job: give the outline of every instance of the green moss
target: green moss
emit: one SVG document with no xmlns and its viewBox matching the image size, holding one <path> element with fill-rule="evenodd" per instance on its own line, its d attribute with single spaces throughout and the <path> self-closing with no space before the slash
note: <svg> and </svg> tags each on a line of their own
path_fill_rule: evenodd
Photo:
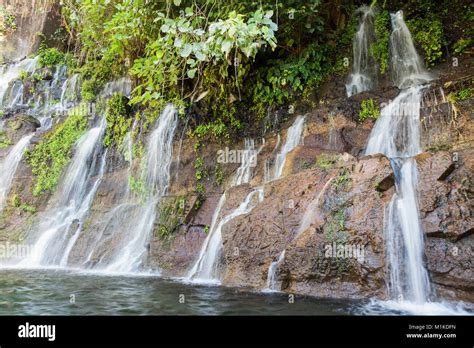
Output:
<svg viewBox="0 0 474 348">
<path fill-rule="evenodd" d="M 36 178 L 33 193 L 36 197 L 46 191 L 52 191 L 56 188 L 63 170 L 67 166 L 71 159 L 73 146 L 84 132 L 87 126 L 87 118 L 84 112 L 85 108 L 78 107 L 70 111 L 69 115 L 64 122 L 55 127 L 55 128 L 45 135 L 44 139 L 31 150 L 26 152 L 26 158 Z"/>
<path fill-rule="evenodd" d="M 129 179 L 129 185 L 130 189 L 135 195 L 144 199 L 147 195 L 148 190 L 147 192 L 146 186 L 144 180 L 135 178 L 134 176 L 130 176 Z"/>
<path fill-rule="evenodd" d="M 220 163 L 218 163 L 215 168 L 214 174 L 215 176 L 215 181 L 218 186 L 222 185 L 224 180 L 224 172 Z"/>
<path fill-rule="evenodd" d="M 122 146 L 124 139 L 132 124 L 132 118 L 129 117 L 130 109 L 128 106 L 128 98 L 116 92 L 107 102 L 106 117 L 107 124 L 104 139 L 104 145 L 107 147 L 113 145 Z"/>
<path fill-rule="evenodd" d="M 335 162 L 333 158 L 332 158 L 326 154 L 321 154 L 316 160 L 315 166 L 320 169 L 325 170 L 332 168 Z"/>
<path fill-rule="evenodd" d="M 359 121 L 362 122 L 366 119 L 368 118 L 377 119 L 380 115 L 380 108 L 376 105 L 374 100 L 370 98 L 370 99 L 363 100 L 361 103 L 361 107 L 359 113 Z"/>
<path fill-rule="evenodd" d="M 5 131 L 0 130 L 0 149 L 5 148 L 11 145 L 12 145 L 12 143 L 11 139 L 10 139 Z"/>
<path fill-rule="evenodd" d="M 184 219 L 186 201 L 186 197 L 178 197 L 166 203 L 163 203 L 159 210 L 159 220 L 158 225 L 155 231 L 155 235 L 160 238 L 165 239 L 169 239 L 178 229 Z"/>
<path fill-rule="evenodd" d="M 350 185 L 352 181 L 348 170 L 347 169 L 343 169 L 339 174 L 333 181 L 333 185 L 336 189 L 337 190 L 346 190 L 350 188 Z"/>
</svg>

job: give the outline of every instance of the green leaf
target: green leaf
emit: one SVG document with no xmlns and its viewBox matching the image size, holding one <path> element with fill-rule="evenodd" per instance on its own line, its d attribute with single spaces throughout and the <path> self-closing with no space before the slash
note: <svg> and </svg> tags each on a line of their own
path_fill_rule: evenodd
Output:
<svg viewBox="0 0 474 348">
<path fill-rule="evenodd" d="M 184 46 L 180 52 L 181 57 L 186 58 L 191 54 L 192 50 L 192 45 L 188 43 L 184 45 Z"/>
<path fill-rule="evenodd" d="M 194 69 L 188 70 L 187 72 L 187 76 L 192 79 L 194 78 L 197 70 L 196 68 Z"/>
</svg>

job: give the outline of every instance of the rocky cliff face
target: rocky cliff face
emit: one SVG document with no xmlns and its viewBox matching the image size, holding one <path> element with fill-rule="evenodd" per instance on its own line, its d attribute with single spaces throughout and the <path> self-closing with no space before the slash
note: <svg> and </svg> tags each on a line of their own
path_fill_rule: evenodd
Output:
<svg viewBox="0 0 474 348">
<path fill-rule="evenodd" d="M 381 155 L 362 156 L 373 123 L 370 119 L 359 125 L 355 120 L 360 101 L 368 97 L 376 98 L 380 102 L 387 101 L 398 93 L 393 89 L 383 89 L 346 99 L 329 88 L 325 103 L 317 106 L 306 115 L 304 144 L 297 147 L 287 155 L 282 178 L 264 185 L 264 199 L 248 214 L 239 216 L 224 226 L 222 233 L 224 247 L 220 262 L 221 276 L 224 285 L 264 289 L 267 285 L 269 267 L 285 250 L 285 257 L 275 271 L 281 291 L 329 298 L 387 298 L 387 266 L 384 251 L 384 207 L 394 194 L 394 178 L 388 159 Z M 439 82 L 426 92 L 422 112 L 424 153 L 418 156 L 420 209 L 424 231 L 426 261 L 431 279 L 442 296 L 474 302 L 473 245 L 474 218 L 472 206 L 474 161 L 472 117 L 473 104 L 471 99 L 454 105 L 441 97 L 434 99 L 441 86 L 446 93 L 472 84 L 472 79 L 464 79 L 449 72 Z M 239 164 L 223 165 L 221 174 L 215 170 L 217 151 L 223 148 L 221 144 L 207 144 L 200 154 L 203 158 L 203 167 L 208 174 L 202 183 L 205 189 L 204 198 L 196 191 L 195 166 L 196 155 L 191 139 L 176 137 L 169 194 L 160 204 L 147 262 L 150 267 L 161 269 L 165 276 L 184 276 L 196 259 L 220 197 L 228 186 Z M 120 229 L 110 213 L 125 194 L 129 173 L 129 166 L 118 151 L 109 151 L 106 172 L 94 200 L 85 228 L 71 257 L 71 264 L 80 264 L 98 234 L 109 234 L 111 229 Z M 274 162 L 278 147 L 277 135 L 269 135 L 260 149 L 257 165 L 250 183 L 228 189 L 222 214 L 227 214 L 237 207 L 253 188 L 264 184 L 265 169 Z M 33 212 L 10 207 L 4 212 L 0 226 L 0 240 L 22 240 L 35 217 Z M 17 195 L 21 201 L 35 207 L 37 213 L 48 206 L 48 196 L 37 197 L 31 196 L 32 176 L 29 166 L 23 161 L 15 176 L 10 196 Z M 6 135 L 15 143 L 21 136 L 37 128 L 38 124 L 30 118 L 15 114 L 7 120 Z M 359 254 L 346 257 L 338 257 L 338 246 L 357 247 Z M 90 260 L 96 263 L 107 250 L 107 242 Z M 243 143 L 229 145 L 235 149 L 243 149 Z M 102 228 L 106 218 L 111 219 L 107 229 Z M 287 131 L 283 129 L 281 136 L 283 142 Z M 113 237 L 108 243 L 118 243 Z M 182 127 L 176 134 L 184 134 Z"/>
<path fill-rule="evenodd" d="M 65 34 L 56 32 L 60 22 L 60 8 L 59 1 L 43 0 L 0 0 L 0 5 L 16 18 L 16 29 L 12 34 L 7 36 L 6 41 L 2 43 L 0 50 L 0 56 L 9 61 L 16 61 L 25 57 L 36 50 L 40 41 L 40 35 L 42 35 L 48 44 L 55 44 L 56 38 L 54 36 Z"/>
</svg>

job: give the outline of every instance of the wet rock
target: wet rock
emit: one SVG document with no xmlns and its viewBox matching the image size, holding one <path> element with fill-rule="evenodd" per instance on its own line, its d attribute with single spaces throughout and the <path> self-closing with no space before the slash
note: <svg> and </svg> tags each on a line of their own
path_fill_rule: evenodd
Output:
<svg viewBox="0 0 474 348">
<path fill-rule="evenodd" d="M 12 144 L 15 144 L 23 137 L 36 131 L 36 129 L 40 127 L 39 121 L 35 118 L 31 116 L 23 114 L 17 114 L 7 120 L 6 123 L 5 132 L 4 136 L 8 138 Z"/>
<path fill-rule="evenodd" d="M 432 155 L 424 154 L 417 156 L 419 175 L 419 183 L 420 207 L 423 227 L 425 232 L 429 235 L 436 236 L 441 236 L 455 240 L 463 238 L 470 230 L 474 229 L 474 218 L 470 201 L 470 192 L 472 192 L 472 174 L 474 169 L 473 162 L 471 159 L 474 153 L 472 149 L 469 149 L 458 152 L 459 160 L 455 166 L 452 160 L 452 155 L 447 152 L 439 152 Z"/>
<path fill-rule="evenodd" d="M 467 292 L 471 294 L 471 302 L 474 297 L 474 266 L 472 258 L 474 250 L 474 235 L 471 235 L 458 242 L 453 242 L 443 238 L 427 238 L 425 250 L 427 259 L 427 267 L 430 272 L 433 282 L 438 286 L 450 287 L 452 291 L 458 289 Z M 462 298 L 465 296 L 459 296 Z"/>
<path fill-rule="evenodd" d="M 47 67 L 42 67 L 39 71 L 38 73 L 42 80 L 48 81 L 53 79 L 53 72 L 51 68 Z"/>
</svg>

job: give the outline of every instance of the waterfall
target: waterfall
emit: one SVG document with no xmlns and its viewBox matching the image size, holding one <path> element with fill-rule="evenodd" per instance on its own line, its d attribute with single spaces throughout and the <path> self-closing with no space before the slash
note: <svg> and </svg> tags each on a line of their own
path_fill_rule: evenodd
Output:
<svg viewBox="0 0 474 348">
<path fill-rule="evenodd" d="M 252 168 L 255 166 L 257 154 L 255 150 L 255 140 L 246 138 L 244 141 L 245 145 L 244 158 L 241 166 L 239 166 L 233 181 L 232 186 L 237 186 L 246 183 L 250 182 L 252 172 Z"/>
<path fill-rule="evenodd" d="M 71 103 L 77 102 L 77 97 L 80 93 L 79 83 L 79 76 L 81 76 L 77 73 L 66 79 L 61 88 L 60 105 L 62 109 L 66 109 L 71 106 Z"/>
<path fill-rule="evenodd" d="M 0 174 L 1 172 L 0 181 L 0 214 L 5 206 L 11 186 L 14 175 L 20 162 L 23 157 L 24 152 L 27 146 L 28 146 L 33 135 L 29 135 L 24 137 L 12 148 L 8 154 L 4 159 L 0 161 Z"/>
<path fill-rule="evenodd" d="M 225 203 L 226 191 L 222 195 L 213 216 L 208 235 L 203 243 L 199 254 L 197 260 L 188 272 L 186 278 L 193 281 L 207 283 L 219 283 L 219 270 L 218 268 L 219 258 L 222 248 L 222 227 L 227 223 L 238 216 L 248 214 L 256 205 L 254 197 L 257 196 L 260 203 L 263 199 L 263 187 L 255 189 L 248 194 L 238 208 L 227 215 L 221 218 L 221 211 Z M 255 142 L 251 139 L 245 139 L 245 150 L 242 162 L 237 171 L 232 182 L 231 187 L 247 183 L 251 180 L 252 170 L 256 162 L 258 153 L 263 146 L 257 151 L 255 149 Z"/>
<path fill-rule="evenodd" d="M 272 179 L 273 174 L 271 170 L 272 169 L 271 165 L 271 161 L 269 157 L 265 160 L 264 167 L 264 182 L 267 183 L 271 181 Z M 277 135 L 277 140 L 274 148 L 271 154 L 276 153 L 280 145 L 281 141 L 281 136 L 279 132 Z"/>
<path fill-rule="evenodd" d="M 170 179 L 170 167 L 172 160 L 172 145 L 178 122 L 177 111 L 172 105 L 168 105 L 158 119 L 156 127 L 149 137 L 146 149 L 147 156 L 146 160 L 147 166 L 144 175 L 144 181 L 149 193 L 145 203 L 135 207 L 131 206 L 127 203 L 119 205 L 113 213 L 124 225 L 130 227 L 126 230 L 127 234 L 121 241 L 118 247 L 100 260 L 97 267 L 107 272 L 118 273 L 128 273 L 143 270 L 149 242 L 156 218 L 156 209 L 162 197 L 166 194 Z M 94 251 L 93 249 L 86 262 L 90 259 Z M 115 212 L 121 212 L 120 218 Z"/>
<path fill-rule="evenodd" d="M 390 64 L 391 76 L 394 83 L 398 88 L 403 89 L 411 86 L 423 84 L 435 78 L 425 70 L 423 63 L 416 50 L 409 30 L 404 21 L 402 11 L 399 11 L 391 15 L 392 32 L 390 38 Z"/>
<path fill-rule="evenodd" d="M 356 11 L 360 16 L 358 29 L 353 39 L 353 58 L 352 71 L 349 77 L 349 80 L 346 86 L 347 97 L 375 88 L 377 81 L 377 64 L 369 51 L 371 45 L 375 42 L 374 27 L 374 11 L 372 7 L 363 6 Z"/>
<path fill-rule="evenodd" d="M 205 283 L 220 283 L 218 264 L 219 258 L 222 248 L 222 227 L 227 223 L 237 217 L 243 215 L 250 213 L 257 204 L 263 200 L 264 196 L 263 187 L 259 187 L 249 193 L 239 207 L 224 217 L 218 222 L 218 216 L 225 201 L 225 193 L 221 198 L 216 210 L 218 213 L 213 216 L 213 224 L 200 252 L 198 259 L 189 272 L 187 278 L 194 281 Z M 255 197 L 257 198 L 257 202 L 255 202 Z"/>
<path fill-rule="evenodd" d="M 84 220 L 88 213 L 97 188 L 104 172 L 106 155 L 102 147 L 102 138 L 105 128 L 105 119 L 100 125 L 91 129 L 80 138 L 76 146 L 76 152 L 68 166 L 57 192 L 53 199 L 54 205 L 40 216 L 38 225 L 34 227 L 34 233 L 37 237 L 31 255 L 20 262 L 19 266 L 26 267 L 51 266 L 66 266 L 68 255 L 73 246 Z"/>
<path fill-rule="evenodd" d="M 9 89 L 11 88 L 10 83 L 18 78 L 22 70 L 30 73 L 35 70 L 38 62 L 38 57 L 30 59 L 25 59 L 17 63 L 6 66 L 3 66 L 2 71 L 0 74 L 0 106 L 5 106 L 4 98 Z"/>
<path fill-rule="evenodd" d="M 277 261 L 272 262 L 269 267 L 267 274 L 267 280 L 266 287 L 263 291 L 267 292 L 271 292 L 276 291 L 278 283 L 278 281 L 276 273 L 278 269 L 278 268 L 283 261 L 285 257 L 286 249 L 284 249 L 280 254 L 277 260 Z"/>
<path fill-rule="evenodd" d="M 272 180 L 277 180 L 282 176 L 284 167 L 286 160 L 287 154 L 293 150 L 297 146 L 301 144 L 303 140 L 304 131 L 305 117 L 300 115 L 295 120 L 291 127 L 288 129 L 285 143 L 276 158 L 275 165 L 274 174 Z"/>
<path fill-rule="evenodd" d="M 390 278 L 389 285 L 390 296 L 396 300 L 402 301 L 406 300 L 418 304 L 425 303 L 430 295 L 430 285 L 427 271 L 424 266 L 423 260 L 424 248 L 423 242 L 424 238 L 420 220 L 417 188 L 418 184 L 417 167 L 414 157 L 421 152 L 420 137 L 420 107 L 423 87 L 418 84 L 424 80 L 419 77 L 425 75 L 423 66 L 414 48 L 411 36 L 404 22 L 401 11 L 391 15 L 393 29 L 390 39 L 390 43 L 394 81 L 402 88 L 406 88 L 388 105 L 382 109 L 381 114 L 370 135 L 365 154 L 384 153 L 390 160 L 396 180 L 396 191 L 390 203 L 386 208 L 384 230 L 386 238 L 386 247 Z"/>
</svg>

